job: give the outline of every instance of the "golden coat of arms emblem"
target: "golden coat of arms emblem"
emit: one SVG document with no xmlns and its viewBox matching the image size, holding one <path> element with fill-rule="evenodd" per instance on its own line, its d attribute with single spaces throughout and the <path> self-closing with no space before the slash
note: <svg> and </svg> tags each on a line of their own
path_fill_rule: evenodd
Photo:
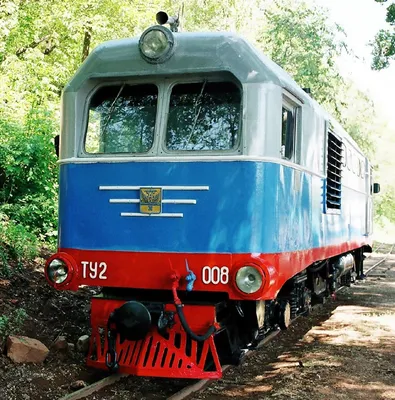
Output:
<svg viewBox="0 0 395 400">
<path fill-rule="evenodd" d="M 162 210 L 162 188 L 140 188 L 140 212 L 144 214 L 160 214 Z"/>
</svg>

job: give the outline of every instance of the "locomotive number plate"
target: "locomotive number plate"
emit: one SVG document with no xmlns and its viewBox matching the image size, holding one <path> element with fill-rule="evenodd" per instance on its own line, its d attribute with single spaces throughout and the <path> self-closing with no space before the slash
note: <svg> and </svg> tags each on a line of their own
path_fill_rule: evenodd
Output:
<svg viewBox="0 0 395 400">
<path fill-rule="evenodd" d="M 95 279 L 106 280 L 107 278 L 106 272 L 107 270 L 107 263 L 103 262 L 81 261 L 82 269 L 82 275 L 83 279 L 88 279 L 86 278 Z"/>
<path fill-rule="evenodd" d="M 162 210 L 162 188 L 140 188 L 140 212 L 144 214 L 160 214 Z"/>
<path fill-rule="evenodd" d="M 205 266 L 202 270 L 202 282 L 205 284 L 212 284 L 216 285 L 221 283 L 222 284 L 227 284 L 229 281 L 229 268 L 226 266 L 221 267 L 221 268 L 217 266 L 209 267 L 211 266 Z"/>
</svg>

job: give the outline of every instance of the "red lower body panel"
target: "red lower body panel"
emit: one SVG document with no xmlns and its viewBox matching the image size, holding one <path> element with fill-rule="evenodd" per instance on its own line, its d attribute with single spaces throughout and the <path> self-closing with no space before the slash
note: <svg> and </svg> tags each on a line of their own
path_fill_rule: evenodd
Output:
<svg viewBox="0 0 395 400">
<path fill-rule="evenodd" d="M 231 300 L 248 300 L 267 300 L 274 299 L 286 281 L 315 262 L 357 249 L 365 245 L 372 245 L 367 240 L 358 242 L 344 242 L 337 245 L 292 252 L 287 252 L 272 254 L 267 253 L 237 254 L 156 253 L 112 251 L 98 251 L 60 248 L 59 251 L 71 259 L 74 272 L 70 282 L 54 286 L 59 289 L 66 289 L 77 290 L 80 285 L 111 287 L 120 287 L 146 289 L 171 289 L 172 282 L 170 278 L 174 272 L 181 276 L 180 290 L 185 290 L 186 286 L 185 277 L 187 273 L 186 265 L 193 271 L 197 278 L 194 284 L 193 291 L 218 292 L 227 292 Z M 245 265 L 255 265 L 262 271 L 265 281 L 260 290 L 250 296 L 239 291 L 235 283 L 235 279 L 238 268 Z M 226 274 L 222 275 L 217 273 L 212 280 L 208 280 L 207 269 L 220 271 L 227 270 Z"/>
<path fill-rule="evenodd" d="M 137 341 L 124 340 L 122 344 L 118 335 L 116 341 L 116 349 L 119 366 L 119 372 L 138 376 L 148 376 L 178 378 L 209 379 L 219 379 L 222 375 L 221 368 L 213 337 L 209 337 L 206 341 L 199 343 L 189 338 L 180 323 L 177 316 L 175 316 L 174 325 L 168 330 L 166 335 L 162 335 L 158 332 L 157 327 L 153 325 L 144 339 Z M 91 317 L 92 333 L 87 362 L 88 365 L 96 368 L 107 369 L 105 361 L 108 348 L 107 333 L 107 323 L 111 312 L 125 303 L 126 301 L 97 299 L 92 299 Z M 204 333 L 215 321 L 215 306 L 201 306 L 185 305 L 184 313 L 193 331 L 198 334 Z M 174 305 L 170 304 L 165 306 L 165 311 L 175 311 Z"/>
</svg>

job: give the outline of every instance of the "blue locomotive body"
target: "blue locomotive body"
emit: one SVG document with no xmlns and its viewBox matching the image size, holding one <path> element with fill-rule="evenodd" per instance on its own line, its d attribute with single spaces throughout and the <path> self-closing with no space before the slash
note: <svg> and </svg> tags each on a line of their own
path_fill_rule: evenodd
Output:
<svg viewBox="0 0 395 400">
<path fill-rule="evenodd" d="M 61 167 L 61 181 L 68 185 L 61 185 L 60 206 L 60 242 L 62 248 L 98 250 L 153 252 L 230 253 L 273 253 L 302 251 L 353 242 L 362 244 L 368 240 L 365 214 L 367 195 L 348 188 L 343 188 L 342 206 L 344 211 L 340 214 L 325 214 L 325 178 L 288 166 L 268 161 L 232 161 L 153 162 L 136 162 L 77 164 L 66 164 Z M 163 203 L 162 212 L 169 217 L 144 218 L 139 215 L 139 203 L 128 203 L 127 200 L 139 200 L 138 188 L 147 185 L 155 187 L 165 186 L 163 200 L 194 200 L 192 204 Z M 201 190 L 179 190 L 187 186 L 195 187 Z M 128 186 L 136 189 L 128 190 Z"/>
</svg>

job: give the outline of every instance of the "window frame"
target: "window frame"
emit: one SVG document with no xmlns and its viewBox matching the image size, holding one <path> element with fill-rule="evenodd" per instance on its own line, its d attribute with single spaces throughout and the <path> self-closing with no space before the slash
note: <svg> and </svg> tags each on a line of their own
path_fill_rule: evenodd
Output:
<svg viewBox="0 0 395 400">
<path fill-rule="evenodd" d="M 83 114 L 83 124 L 84 128 L 83 133 L 81 136 L 80 144 L 78 153 L 78 157 L 102 158 L 111 157 L 117 157 L 121 158 L 128 157 L 152 157 L 157 155 L 157 150 L 158 134 L 160 131 L 160 116 L 162 112 L 161 108 L 163 101 L 161 93 L 163 92 L 163 79 L 159 80 L 148 77 L 145 79 L 110 79 L 99 83 L 92 88 L 85 100 Z M 122 86 L 123 84 L 131 86 L 146 85 L 151 84 L 156 87 L 158 91 L 157 100 L 153 142 L 151 147 L 147 152 L 137 153 L 126 152 L 118 153 L 91 153 L 87 152 L 85 146 L 88 134 L 89 120 L 89 113 L 91 101 L 95 94 L 101 89 L 105 87 L 116 86 Z"/>
<path fill-rule="evenodd" d="M 195 157 L 210 156 L 224 156 L 239 155 L 243 154 L 244 141 L 243 132 L 243 115 L 244 93 L 242 85 L 233 74 L 227 71 L 221 71 L 214 73 L 210 73 L 195 75 L 182 75 L 175 77 L 165 77 L 151 76 L 130 78 L 128 77 L 122 77 L 110 78 L 104 81 L 97 81 L 97 84 L 93 86 L 84 100 L 82 127 L 77 154 L 77 158 L 143 158 L 167 156 L 169 157 L 179 155 Z M 166 147 L 166 137 L 170 100 L 170 96 L 172 89 L 176 84 L 191 83 L 200 83 L 204 80 L 211 82 L 230 82 L 234 84 L 240 92 L 240 118 L 237 145 L 232 149 L 228 150 L 203 150 L 195 151 L 187 150 L 183 151 L 175 150 L 168 150 Z M 89 118 L 89 111 L 92 98 L 98 90 L 104 87 L 122 85 L 124 84 L 133 86 L 135 85 L 154 84 L 158 89 L 158 95 L 153 145 L 149 151 L 145 153 L 89 153 L 85 151 L 85 145 L 88 132 Z"/>
<path fill-rule="evenodd" d="M 280 155 L 281 159 L 287 161 L 295 163 L 300 163 L 300 136 L 302 121 L 302 108 L 303 102 L 293 95 L 287 91 L 283 90 L 282 102 L 281 117 L 280 145 Z M 286 156 L 286 146 L 283 151 L 282 137 L 282 133 L 283 109 L 292 112 L 293 120 L 293 130 L 292 151 L 289 157 Z"/>
<path fill-rule="evenodd" d="M 231 74 L 222 74 L 220 75 L 215 75 L 211 74 L 205 75 L 187 77 L 183 76 L 177 79 L 169 78 L 169 83 L 164 94 L 165 102 L 164 101 L 165 117 L 162 122 L 163 126 L 161 132 L 161 138 L 159 151 L 158 155 L 166 155 L 170 156 L 179 155 L 186 155 L 195 157 L 217 155 L 215 156 L 226 155 L 242 155 L 243 139 L 243 89 L 241 84 Z M 166 141 L 168 122 L 170 107 L 170 100 L 172 91 L 175 86 L 181 84 L 202 84 L 205 80 L 210 83 L 223 82 L 228 82 L 234 84 L 240 92 L 240 105 L 238 137 L 234 148 L 226 150 L 172 150 L 167 148 Z"/>
</svg>

